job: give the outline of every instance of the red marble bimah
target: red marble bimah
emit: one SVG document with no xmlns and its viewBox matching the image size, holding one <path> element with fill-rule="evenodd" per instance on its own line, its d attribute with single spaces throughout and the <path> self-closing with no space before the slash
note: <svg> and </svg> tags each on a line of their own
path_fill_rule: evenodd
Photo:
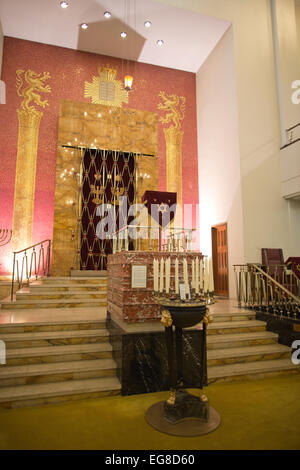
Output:
<svg viewBox="0 0 300 470">
<path fill-rule="evenodd" d="M 142 322 L 160 319 L 160 307 L 156 302 L 153 289 L 153 259 L 171 258 L 171 280 L 170 293 L 174 292 L 175 288 L 174 268 L 175 258 L 179 259 L 179 276 L 183 279 L 182 266 L 183 258 L 187 258 L 189 272 L 191 273 L 191 268 L 192 260 L 197 257 L 202 258 L 202 254 L 194 252 L 185 253 L 183 252 L 153 252 L 131 251 L 127 252 L 123 251 L 108 256 L 107 275 L 107 309 L 109 313 L 115 315 L 122 320 L 126 322 Z M 132 287 L 132 270 L 133 266 L 147 266 L 147 276 L 146 287 Z"/>
</svg>

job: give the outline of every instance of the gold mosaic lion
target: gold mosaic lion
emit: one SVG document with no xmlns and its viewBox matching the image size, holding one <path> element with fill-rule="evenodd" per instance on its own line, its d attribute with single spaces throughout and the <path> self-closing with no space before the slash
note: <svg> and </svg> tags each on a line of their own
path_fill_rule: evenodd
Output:
<svg viewBox="0 0 300 470">
<path fill-rule="evenodd" d="M 22 97 L 23 99 L 21 106 L 24 110 L 31 111 L 36 109 L 32 106 L 28 106 L 32 100 L 35 104 L 44 108 L 49 105 L 48 100 L 43 100 L 42 102 L 40 95 L 35 92 L 47 93 L 51 93 L 51 88 L 49 85 L 45 85 L 44 82 L 50 78 L 50 73 L 46 72 L 40 74 L 35 72 L 31 70 L 23 71 L 25 70 L 17 70 L 16 73 L 17 77 L 16 80 L 16 84 L 18 96 Z M 21 89 L 24 83 L 24 77 L 27 85 L 21 92 Z"/>
<path fill-rule="evenodd" d="M 186 98 L 182 96 L 180 97 L 174 94 L 168 96 L 162 91 L 158 94 L 162 98 L 163 102 L 158 104 L 158 109 L 169 111 L 168 112 L 165 117 L 161 117 L 160 120 L 164 125 L 173 121 L 174 125 L 169 127 L 173 127 L 180 130 L 180 121 L 184 119 L 185 111 L 185 106 Z M 176 108 L 180 105 L 180 109 Z"/>
</svg>

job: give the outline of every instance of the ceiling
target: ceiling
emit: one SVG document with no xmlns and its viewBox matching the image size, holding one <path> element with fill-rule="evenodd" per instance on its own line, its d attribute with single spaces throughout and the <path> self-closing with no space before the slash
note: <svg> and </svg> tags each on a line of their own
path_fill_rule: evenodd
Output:
<svg viewBox="0 0 300 470">
<path fill-rule="evenodd" d="M 4 35 L 42 43 L 132 60 L 196 73 L 202 64 L 231 24 L 226 21 L 169 6 L 161 3 L 148 0 L 68 0 L 69 8 L 63 10 L 60 6 L 60 0 L 0 0 L 0 18 Z M 89 28 L 85 31 L 80 28 L 82 22 L 89 23 Z M 144 25 L 145 20 L 150 20 L 153 24 L 148 30 Z M 105 19 L 103 13 L 108 10 L 113 16 L 109 19 Z M 161 39 L 165 42 L 161 48 L 156 45 L 157 39 Z M 128 33 L 126 39 L 121 38 L 119 33 L 124 30 Z"/>
</svg>

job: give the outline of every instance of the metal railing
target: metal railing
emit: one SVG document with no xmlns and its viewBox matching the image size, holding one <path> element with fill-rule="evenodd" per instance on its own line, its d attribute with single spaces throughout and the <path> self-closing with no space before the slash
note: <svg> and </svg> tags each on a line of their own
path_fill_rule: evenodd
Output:
<svg viewBox="0 0 300 470">
<path fill-rule="evenodd" d="M 37 280 L 41 276 L 50 276 L 50 267 L 51 245 L 51 240 L 47 239 L 24 249 L 19 251 L 13 252 L 13 267 L 12 274 L 11 297 L 11 301 L 13 300 L 14 290 L 14 284 L 17 283 L 19 290 L 24 284 L 29 286 L 31 280 L 33 279 Z"/>
<path fill-rule="evenodd" d="M 297 124 L 293 126 L 288 129 L 286 129 L 285 134 L 286 138 L 286 142 L 281 148 L 281 150 L 299 141 L 300 140 L 299 133 L 298 131 L 297 135 L 298 134 L 296 137 L 294 136 L 296 128 L 299 132 L 300 123 Z"/>
<path fill-rule="evenodd" d="M 143 247 L 144 250 L 151 251 L 189 252 L 193 251 L 193 233 L 198 229 L 187 229 L 175 227 L 170 227 L 166 229 L 162 229 L 161 227 L 156 227 L 136 225 L 128 225 L 115 232 L 112 238 L 113 242 L 113 254 L 117 251 L 129 251 L 131 241 L 134 250 L 139 251 Z"/>
<path fill-rule="evenodd" d="M 251 263 L 244 265 L 234 265 L 237 298 L 239 307 L 243 306 L 266 312 L 280 317 L 291 318 L 295 320 L 300 320 L 300 299 L 299 295 L 300 281 L 294 273 L 288 271 L 286 265 L 282 271 L 280 279 L 278 270 L 276 279 L 274 272 L 270 273 L 274 266 L 268 266 L 270 272 L 267 272 L 266 266 Z M 285 284 L 279 281 L 279 279 L 289 281 Z M 288 287 L 293 286 L 294 294 Z M 292 285 L 290 279 L 294 279 Z M 282 264 L 277 266 L 282 268 Z"/>
</svg>

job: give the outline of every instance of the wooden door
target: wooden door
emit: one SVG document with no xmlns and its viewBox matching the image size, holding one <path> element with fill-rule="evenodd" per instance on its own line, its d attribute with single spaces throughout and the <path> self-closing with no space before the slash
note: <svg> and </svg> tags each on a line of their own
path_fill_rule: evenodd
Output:
<svg viewBox="0 0 300 470">
<path fill-rule="evenodd" d="M 217 225 L 212 227 L 212 251 L 213 265 L 214 275 L 215 293 L 219 295 L 227 296 L 229 295 L 228 284 L 228 256 L 227 233 L 227 223 L 223 223 L 225 224 Z"/>
</svg>

